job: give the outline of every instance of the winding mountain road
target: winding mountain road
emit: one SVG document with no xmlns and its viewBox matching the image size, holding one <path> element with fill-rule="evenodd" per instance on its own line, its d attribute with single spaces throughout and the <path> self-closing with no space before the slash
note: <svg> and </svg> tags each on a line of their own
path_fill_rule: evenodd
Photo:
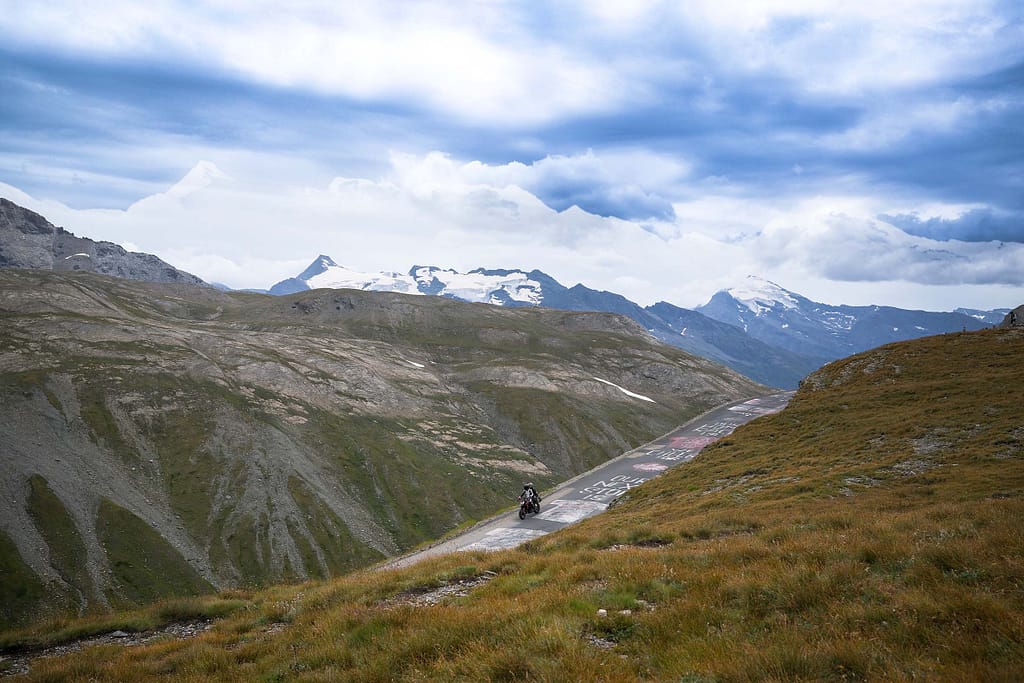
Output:
<svg viewBox="0 0 1024 683">
<path fill-rule="evenodd" d="M 566 482 L 544 495 L 541 512 L 520 521 L 516 510 L 506 512 L 478 524 L 459 535 L 379 565 L 378 570 L 409 566 L 427 557 L 461 551 L 506 549 L 555 531 L 605 510 L 612 501 L 629 490 L 671 468 L 691 460 L 706 446 L 729 434 L 739 426 L 760 416 L 781 411 L 795 392 L 781 391 L 776 393 L 720 406 L 679 427 L 657 439 L 630 451 Z"/>
</svg>

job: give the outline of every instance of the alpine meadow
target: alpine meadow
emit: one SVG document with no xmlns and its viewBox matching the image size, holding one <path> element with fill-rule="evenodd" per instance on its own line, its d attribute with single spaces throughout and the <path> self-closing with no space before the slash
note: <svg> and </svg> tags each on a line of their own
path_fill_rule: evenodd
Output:
<svg viewBox="0 0 1024 683">
<path fill-rule="evenodd" d="M 668 681 L 833 680 L 1016 680 L 1024 662 L 1024 529 L 1024 428 L 1019 419 L 1024 396 L 1024 329 L 1008 328 L 946 335 L 893 344 L 833 363 L 808 377 L 785 411 L 753 421 L 704 450 L 698 458 L 636 489 L 605 514 L 509 551 L 452 554 L 395 571 L 360 570 L 340 578 L 162 602 L 138 611 L 41 624 L 5 635 L 7 652 L 27 652 L 111 630 L 159 633 L 160 626 L 183 621 L 211 625 L 202 633 L 183 640 L 167 634 L 129 648 L 103 641 L 71 655 L 34 659 L 27 680 L 275 680 L 320 681 L 516 680 Z"/>
</svg>

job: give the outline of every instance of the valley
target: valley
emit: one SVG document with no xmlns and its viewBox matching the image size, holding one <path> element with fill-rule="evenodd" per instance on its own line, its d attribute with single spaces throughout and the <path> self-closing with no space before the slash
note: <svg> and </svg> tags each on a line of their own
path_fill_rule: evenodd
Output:
<svg viewBox="0 0 1024 683">
<path fill-rule="evenodd" d="M 0 270 L 0 393 L 2 480 L 3 622 L 12 626 L 31 616 L 135 605 L 162 597 L 337 575 L 382 559 L 505 506 L 526 476 L 548 487 L 638 445 L 711 407 L 764 392 L 764 388 L 727 369 L 656 342 L 627 318 L 608 314 L 531 309 L 509 310 L 436 298 L 322 289 L 283 297 L 221 291 L 201 286 L 131 282 L 88 273 Z"/>
</svg>

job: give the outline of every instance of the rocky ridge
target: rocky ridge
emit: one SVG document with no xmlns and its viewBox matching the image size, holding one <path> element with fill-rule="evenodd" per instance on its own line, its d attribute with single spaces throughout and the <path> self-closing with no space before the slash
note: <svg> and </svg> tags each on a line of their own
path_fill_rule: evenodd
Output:
<svg viewBox="0 0 1024 683">
<path fill-rule="evenodd" d="M 43 217 L 4 198 L 0 198 L 0 268 L 18 268 L 92 272 L 140 281 L 203 284 L 202 279 L 171 266 L 154 255 L 127 251 L 116 244 L 77 236 L 60 227 L 56 227 Z"/>
</svg>

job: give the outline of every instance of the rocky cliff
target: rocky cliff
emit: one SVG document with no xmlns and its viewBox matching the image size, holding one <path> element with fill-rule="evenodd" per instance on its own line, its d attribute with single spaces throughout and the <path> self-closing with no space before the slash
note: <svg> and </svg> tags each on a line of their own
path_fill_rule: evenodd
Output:
<svg viewBox="0 0 1024 683">
<path fill-rule="evenodd" d="M 169 282 L 202 284 L 202 280 L 193 275 L 177 269 L 151 254 L 129 252 L 115 244 L 76 236 L 72 233 L 53 225 L 43 217 L 6 199 L 0 198 L 0 268 L 18 268 L 94 272 L 128 279 L 155 282 Z"/>
</svg>

